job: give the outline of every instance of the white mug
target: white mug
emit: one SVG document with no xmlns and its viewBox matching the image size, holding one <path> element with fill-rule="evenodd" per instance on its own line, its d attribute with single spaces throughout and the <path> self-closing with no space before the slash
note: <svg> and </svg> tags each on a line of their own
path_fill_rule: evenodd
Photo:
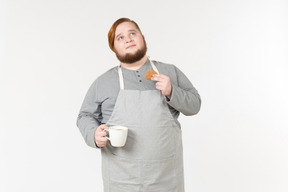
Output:
<svg viewBox="0 0 288 192">
<path fill-rule="evenodd" d="M 115 147 L 123 147 L 125 145 L 127 137 L 128 132 L 128 128 L 123 126 L 112 126 L 108 128 L 110 129 L 105 129 L 105 130 L 107 133 L 106 139 L 110 140 L 111 145 Z"/>
</svg>

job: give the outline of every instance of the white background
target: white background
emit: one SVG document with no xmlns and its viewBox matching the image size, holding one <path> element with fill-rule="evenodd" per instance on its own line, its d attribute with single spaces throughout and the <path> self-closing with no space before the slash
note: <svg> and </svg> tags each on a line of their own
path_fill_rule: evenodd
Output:
<svg viewBox="0 0 288 192">
<path fill-rule="evenodd" d="M 76 125 L 76 119 L 87 89 L 96 78 L 110 68 L 119 63 L 108 47 L 107 34 L 112 23 L 120 17 L 129 17 L 137 22 L 145 36 L 148 46 L 148 54 L 153 59 L 174 64 L 186 74 L 202 96 L 202 108 L 198 115 L 190 117 L 181 116 L 184 148 L 186 192 L 288 192 L 288 186 L 288 101 L 288 2 L 284 0 L 201 0 L 178 1 L 156 0 L 137 1 L 55 0 L 1 0 L 0 7 L 0 54 L 0 91 L 0 192 L 28 191 L 32 192 L 73 191 L 102 191 L 101 166 L 101 158 L 100 151 L 87 147 Z"/>
</svg>

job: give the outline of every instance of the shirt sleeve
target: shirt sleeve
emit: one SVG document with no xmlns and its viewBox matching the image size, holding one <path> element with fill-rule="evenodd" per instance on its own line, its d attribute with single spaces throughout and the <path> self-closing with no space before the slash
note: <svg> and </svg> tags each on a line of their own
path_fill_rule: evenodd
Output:
<svg viewBox="0 0 288 192">
<path fill-rule="evenodd" d="M 197 114 L 199 112 L 201 105 L 201 99 L 199 94 L 192 84 L 182 71 L 180 70 L 175 66 L 174 65 L 177 80 L 173 82 L 171 82 L 172 86 L 172 92 L 170 100 L 167 100 L 167 103 L 172 107 L 185 115 L 189 116 Z"/>
<path fill-rule="evenodd" d="M 94 148 L 98 148 L 95 141 L 95 132 L 98 127 L 101 123 L 102 118 L 101 109 L 101 102 L 98 101 L 97 96 L 97 79 L 90 87 L 85 97 L 81 108 L 77 119 L 77 125 L 87 145 Z"/>
</svg>

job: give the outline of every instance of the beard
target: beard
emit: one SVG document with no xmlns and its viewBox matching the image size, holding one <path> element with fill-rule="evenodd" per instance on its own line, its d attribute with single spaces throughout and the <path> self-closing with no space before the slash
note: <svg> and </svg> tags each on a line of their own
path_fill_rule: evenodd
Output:
<svg viewBox="0 0 288 192">
<path fill-rule="evenodd" d="M 146 55 L 147 49 L 146 43 L 144 38 L 144 46 L 142 48 L 137 50 L 136 53 L 133 54 L 129 53 L 128 53 L 124 55 L 117 54 L 119 53 L 116 51 L 115 50 L 116 56 L 120 62 L 130 64 L 134 63 L 140 60 Z"/>
</svg>

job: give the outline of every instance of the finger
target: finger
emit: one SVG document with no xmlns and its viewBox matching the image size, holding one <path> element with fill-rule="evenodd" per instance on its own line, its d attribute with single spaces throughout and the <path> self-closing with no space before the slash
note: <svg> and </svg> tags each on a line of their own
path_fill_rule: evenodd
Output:
<svg viewBox="0 0 288 192">
<path fill-rule="evenodd" d="M 96 142 L 97 146 L 102 147 L 104 144 L 105 146 L 108 140 L 106 137 L 97 137 Z"/>
<path fill-rule="evenodd" d="M 108 126 L 106 124 L 103 124 L 98 127 L 100 131 L 105 131 L 103 130 L 108 129 Z"/>
<path fill-rule="evenodd" d="M 108 139 L 105 137 L 98 137 L 97 140 L 99 142 L 107 142 Z"/>
<path fill-rule="evenodd" d="M 158 88 L 163 87 L 163 83 L 159 81 L 155 84 L 157 88 L 158 87 L 160 87 Z"/>
<path fill-rule="evenodd" d="M 162 89 L 167 88 L 168 85 L 167 82 L 158 81 L 155 85 L 157 86 L 155 87 L 164 88 Z"/>
<path fill-rule="evenodd" d="M 106 142 L 104 141 L 97 141 L 96 143 L 98 147 L 105 147 L 107 144 L 107 140 Z"/>
<path fill-rule="evenodd" d="M 163 82 L 168 82 L 169 81 L 169 77 L 165 75 L 161 74 L 157 75 L 156 75 L 151 78 L 151 80 Z"/>
<path fill-rule="evenodd" d="M 159 81 L 161 79 L 161 75 L 159 74 L 153 74 L 153 76 L 151 78 L 152 81 Z"/>
<path fill-rule="evenodd" d="M 169 77 L 163 74 L 155 74 L 155 77 L 162 79 L 167 79 Z"/>
<path fill-rule="evenodd" d="M 164 87 L 160 84 L 156 84 L 156 89 L 160 90 L 161 91 L 165 90 L 164 89 Z"/>
<path fill-rule="evenodd" d="M 107 136 L 107 132 L 105 131 L 101 131 L 97 133 L 96 136 L 103 137 Z"/>
</svg>

